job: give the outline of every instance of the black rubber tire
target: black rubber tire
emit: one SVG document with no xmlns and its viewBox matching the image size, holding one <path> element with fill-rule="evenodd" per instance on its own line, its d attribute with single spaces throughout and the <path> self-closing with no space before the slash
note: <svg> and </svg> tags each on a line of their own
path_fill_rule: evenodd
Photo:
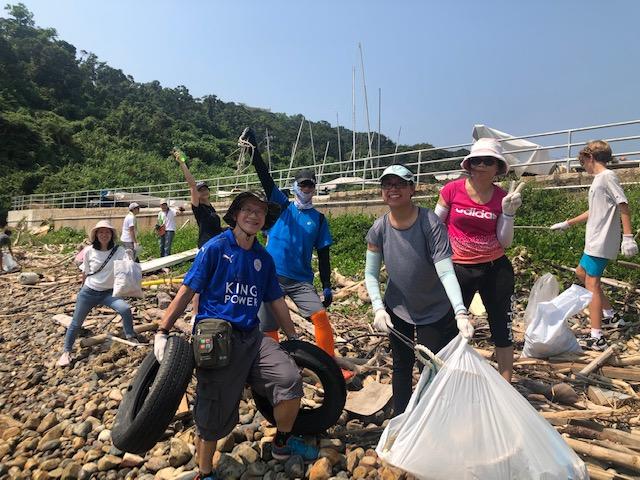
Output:
<svg viewBox="0 0 640 480">
<path fill-rule="evenodd" d="M 341 370 L 332 357 L 315 345 L 307 342 L 296 340 L 280 342 L 281 347 L 290 354 L 300 368 L 307 368 L 316 374 L 320 380 L 324 391 L 324 398 L 321 406 L 314 409 L 300 409 L 292 430 L 294 434 L 302 435 L 323 433 L 337 422 L 343 410 L 346 400 L 346 385 Z M 268 421 L 275 425 L 273 413 L 273 408 L 267 398 L 258 394 L 254 390 L 253 397 L 257 408 Z"/>
<path fill-rule="evenodd" d="M 191 379 L 195 365 L 191 344 L 181 336 L 169 336 L 167 343 L 162 364 L 158 363 L 152 350 L 146 357 L 138 369 L 121 402 L 113 424 L 111 434 L 113 444 L 122 451 L 138 454 L 143 454 L 152 448 L 160 439 L 173 418 Z"/>
</svg>

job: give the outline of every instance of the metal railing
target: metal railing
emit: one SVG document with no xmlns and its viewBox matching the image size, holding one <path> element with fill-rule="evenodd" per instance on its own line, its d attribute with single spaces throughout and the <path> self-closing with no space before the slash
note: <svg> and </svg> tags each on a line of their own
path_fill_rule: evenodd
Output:
<svg viewBox="0 0 640 480">
<path fill-rule="evenodd" d="M 459 174 L 461 170 L 459 164 L 464 157 L 453 154 L 463 149 L 469 149 L 472 143 L 462 143 L 454 145 L 379 155 L 340 162 L 333 162 L 271 171 L 272 177 L 281 188 L 291 185 L 296 171 L 303 168 L 314 168 L 318 177 L 320 193 L 338 189 L 363 189 L 368 185 L 375 185 L 382 170 L 392 163 L 402 163 L 415 171 L 417 183 L 431 183 L 437 181 L 436 177 Z M 619 165 L 637 166 L 640 155 L 640 120 L 628 121 L 518 136 L 498 141 L 526 140 L 534 143 L 538 146 L 518 149 L 505 149 L 505 153 L 514 154 L 533 152 L 548 152 L 550 160 L 527 163 L 521 167 L 549 165 L 549 172 L 559 167 L 568 172 L 578 166 L 576 152 L 590 140 L 600 138 L 609 142 L 617 158 L 626 157 Z M 12 210 L 38 208 L 74 208 L 127 206 L 131 200 L 145 207 L 159 206 L 159 199 L 167 199 L 172 203 L 187 202 L 191 195 L 185 181 L 161 184 L 17 196 L 12 198 Z M 260 187 L 256 173 L 245 169 L 241 174 L 204 179 L 209 184 L 213 202 L 232 196 L 239 191 Z"/>
</svg>

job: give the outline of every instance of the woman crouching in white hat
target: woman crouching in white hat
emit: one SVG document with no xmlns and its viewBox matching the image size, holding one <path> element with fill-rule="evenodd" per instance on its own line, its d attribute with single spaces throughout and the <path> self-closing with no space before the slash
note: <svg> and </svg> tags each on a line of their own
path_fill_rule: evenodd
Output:
<svg viewBox="0 0 640 480">
<path fill-rule="evenodd" d="M 506 174 L 509 167 L 504 157 L 500 143 L 493 138 L 481 138 L 471 147 L 471 153 L 461 162 L 461 167 L 469 173 L 469 177 L 449 182 L 441 191 L 435 212 L 446 225 L 453 252 L 454 268 L 462 291 L 464 304 L 468 308 L 476 292 L 480 295 L 488 315 L 491 336 L 496 348 L 496 356 L 499 372 L 507 381 L 511 381 L 513 366 L 513 350 L 511 324 L 512 308 L 511 304 L 514 291 L 514 272 L 510 261 L 505 255 L 505 249 L 512 243 L 513 237 L 514 216 L 518 207 L 522 204 L 520 191 L 525 184 L 520 184 L 514 192 L 513 185 L 508 193 L 494 184 L 496 176 Z"/>
<path fill-rule="evenodd" d="M 86 250 L 81 268 L 83 272 L 83 284 L 78 294 L 72 321 L 66 332 L 64 343 L 64 351 L 58 361 L 58 366 L 68 366 L 71 362 L 71 354 L 78 332 L 91 309 L 99 305 L 103 305 L 112 308 L 122 317 L 124 334 L 128 340 L 138 343 L 137 337 L 133 328 L 133 319 L 130 307 L 123 299 L 112 296 L 114 280 L 114 272 L 113 261 L 123 259 L 125 255 L 125 249 L 115 244 L 116 230 L 108 221 L 102 220 L 95 225 L 90 232 L 89 238 L 92 245 Z"/>
</svg>

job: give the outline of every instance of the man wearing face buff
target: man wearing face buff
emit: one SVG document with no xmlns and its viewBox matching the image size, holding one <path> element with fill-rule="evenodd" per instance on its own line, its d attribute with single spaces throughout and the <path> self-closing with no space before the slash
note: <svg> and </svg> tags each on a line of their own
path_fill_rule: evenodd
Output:
<svg viewBox="0 0 640 480">
<path fill-rule="evenodd" d="M 316 188 L 316 177 L 312 170 L 301 170 L 296 174 L 293 186 L 294 200 L 290 201 L 282 191 L 277 188 L 259 152 L 254 132 L 250 129 L 245 129 L 237 144 L 248 149 L 251 155 L 251 159 L 268 199 L 280 205 L 282 212 L 278 220 L 268 232 L 267 250 L 272 256 L 275 262 L 279 283 L 285 295 L 289 296 L 297 306 L 301 315 L 311 320 L 314 326 L 317 345 L 331 356 L 335 356 L 333 332 L 326 310 L 333 300 L 330 279 L 330 257 L 329 250 L 332 240 L 328 224 L 324 216 L 313 207 L 312 199 Z M 259 313 L 261 328 L 266 335 L 278 340 L 277 324 L 270 311 L 263 307 Z M 313 272 L 311 266 L 313 248 L 317 250 L 319 274 L 323 289 L 324 300 L 321 301 L 313 285 Z M 354 373 L 342 370 L 346 380 L 351 378 Z"/>
</svg>

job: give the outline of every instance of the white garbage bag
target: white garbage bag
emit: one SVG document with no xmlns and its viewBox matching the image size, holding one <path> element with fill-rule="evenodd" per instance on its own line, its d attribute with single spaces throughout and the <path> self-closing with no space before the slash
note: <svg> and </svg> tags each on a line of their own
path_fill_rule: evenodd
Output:
<svg viewBox="0 0 640 480">
<path fill-rule="evenodd" d="M 142 280 L 142 272 L 140 264 L 134 261 L 134 254 L 132 250 L 126 250 L 126 254 L 123 260 L 114 260 L 114 278 L 113 297 L 134 297 L 141 298 L 143 295 L 141 284 Z"/>
<path fill-rule="evenodd" d="M 524 357 L 545 358 L 566 353 L 581 353 L 582 350 L 567 323 L 567 319 L 578 313 L 590 303 L 592 295 L 589 291 L 582 287 L 574 284 L 551 301 L 538 303 L 534 315 L 525 332 L 525 343 L 522 354 Z"/>
<path fill-rule="evenodd" d="M 2 268 L 4 272 L 11 272 L 18 268 L 18 264 L 9 252 L 3 252 L 2 255 L 3 265 L 2 263 Z"/>
<path fill-rule="evenodd" d="M 524 315 L 525 327 L 529 325 L 534 316 L 537 305 L 541 302 L 545 302 L 550 301 L 559 295 L 559 285 L 554 275 L 550 273 L 544 273 L 534 284 L 531 290 L 527 306 Z"/>
<path fill-rule="evenodd" d="M 586 467 L 580 458 L 574 453 L 550 424 L 459 335 L 437 355 L 445 362 L 433 379 L 429 381 L 429 372 L 426 368 L 404 413 L 392 419 L 380 438 L 376 451 L 383 460 L 423 480 L 585 480 L 589 478 Z"/>
</svg>

